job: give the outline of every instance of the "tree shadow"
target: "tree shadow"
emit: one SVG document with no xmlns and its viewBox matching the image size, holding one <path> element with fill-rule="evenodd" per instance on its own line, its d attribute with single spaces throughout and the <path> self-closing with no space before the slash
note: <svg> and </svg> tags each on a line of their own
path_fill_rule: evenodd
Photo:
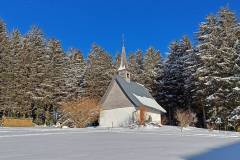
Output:
<svg viewBox="0 0 240 160">
<path fill-rule="evenodd" d="M 240 160 L 240 141 L 235 142 L 237 143 L 233 143 L 228 145 L 222 146 L 218 148 L 215 148 L 205 152 L 197 154 L 198 155 L 192 155 L 184 158 L 187 160 Z"/>
</svg>

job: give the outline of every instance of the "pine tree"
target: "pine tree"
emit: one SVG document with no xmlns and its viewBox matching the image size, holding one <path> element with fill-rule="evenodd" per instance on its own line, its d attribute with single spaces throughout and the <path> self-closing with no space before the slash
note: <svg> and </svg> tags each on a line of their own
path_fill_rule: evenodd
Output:
<svg viewBox="0 0 240 160">
<path fill-rule="evenodd" d="M 11 100 L 12 104 L 11 111 L 15 116 L 21 116 L 21 112 L 24 107 L 28 105 L 24 101 L 24 96 L 25 92 L 23 92 L 23 87 L 22 82 L 24 78 L 22 74 L 22 66 L 23 42 L 23 38 L 22 38 L 20 33 L 18 30 L 14 30 L 11 34 L 10 40 L 11 52 L 10 51 L 11 59 L 12 76 L 11 83 Z"/>
<path fill-rule="evenodd" d="M 66 100 L 67 95 L 68 95 L 66 87 L 66 80 L 67 76 L 66 74 L 68 59 L 66 55 L 65 56 L 62 48 L 59 41 L 53 39 L 44 44 L 42 49 L 39 45 L 38 51 L 44 51 L 37 59 L 37 63 L 40 67 L 37 73 L 40 78 L 37 82 L 37 86 L 35 90 L 34 94 L 30 94 L 33 98 L 33 104 L 31 109 L 32 111 L 32 116 L 35 123 L 40 124 L 52 124 L 56 115 L 55 114 L 61 102 Z M 36 44 L 41 44 L 40 42 Z M 37 42 L 35 39 L 35 43 Z"/>
<path fill-rule="evenodd" d="M 240 34 L 237 40 L 236 39 L 235 50 L 236 50 L 234 59 L 235 59 L 233 70 L 233 72 L 234 76 L 239 77 L 240 77 Z M 239 35 L 240 33 L 240 29 L 238 29 L 239 31 Z"/>
<path fill-rule="evenodd" d="M 205 97 L 207 96 L 207 92 L 208 86 L 204 87 L 204 84 L 209 84 L 210 86 L 210 83 L 205 83 L 201 77 L 202 75 L 207 74 L 211 70 L 207 71 L 209 70 L 203 68 L 203 63 L 205 63 L 211 59 L 205 56 L 207 51 L 210 52 L 211 48 L 213 50 L 212 46 L 215 46 L 213 45 L 209 45 L 210 43 L 210 39 L 213 37 L 217 37 L 213 34 L 216 34 L 217 30 L 217 20 L 215 16 L 211 15 L 210 14 L 207 18 L 206 16 L 206 22 L 200 24 L 199 31 L 197 34 L 198 41 L 198 45 L 196 47 L 196 55 L 199 57 L 198 60 L 199 67 L 197 68 L 195 76 L 196 80 L 195 90 L 194 97 L 196 97 L 194 101 L 194 103 L 198 105 L 199 108 L 201 108 L 202 114 L 202 119 L 204 127 L 206 127 L 206 121 L 207 117 L 206 113 L 209 108 L 210 107 L 206 104 Z M 215 41 L 217 42 L 217 40 L 213 39 Z"/>
<path fill-rule="evenodd" d="M 83 96 L 84 96 L 85 90 L 84 92 L 85 80 L 85 76 L 86 66 L 82 53 L 77 49 L 73 49 L 72 47 L 68 53 L 70 57 L 69 60 L 69 62 L 67 68 L 67 72 L 68 78 L 66 78 L 66 84 L 68 92 L 67 100 L 68 99 L 77 99 Z"/>
<path fill-rule="evenodd" d="M 156 71 L 157 72 L 162 72 L 160 71 L 161 67 L 160 66 L 162 62 L 161 63 L 160 56 L 160 52 L 156 50 L 152 47 L 149 47 L 144 56 L 143 66 L 143 70 L 142 77 L 144 86 L 152 93 L 154 88 L 154 83 L 156 79 L 157 75 Z"/>
<path fill-rule="evenodd" d="M 239 25 L 233 12 L 226 8 L 223 8 L 218 12 L 217 16 L 207 16 L 207 22 L 200 25 L 200 29 L 198 34 L 198 38 L 199 44 L 197 48 L 201 66 L 198 68 L 196 73 L 198 88 L 196 92 L 196 96 L 200 97 L 198 104 L 202 104 L 203 113 L 204 117 L 206 117 L 210 120 L 214 120 L 221 117 L 226 127 L 227 121 L 227 116 L 229 113 L 231 105 L 229 98 L 232 94 L 232 90 L 236 83 L 236 78 L 232 77 L 234 76 L 233 69 L 235 65 L 234 62 L 235 52 L 234 46 L 237 39 L 235 35 L 235 30 Z M 205 118 L 203 121 L 206 122 Z"/>
<path fill-rule="evenodd" d="M 153 71 L 154 75 L 153 73 L 154 79 L 152 89 L 152 94 L 155 99 L 159 102 L 161 102 L 161 98 L 163 97 L 163 93 L 162 91 L 163 87 L 164 71 L 164 67 L 165 65 L 162 59 L 161 60 L 161 56 L 159 54 L 159 59 L 157 63 L 154 67 Z"/>
<path fill-rule="evenodd" d="M 144 79 L 145 77 L 143 76 L 144 68 L 144 63 L 143 54 L 142 50 L 138 49 L 136 52 L 136 67 L 135 65 L 136 72 L 136 76 L 137 80 L 135 80 L 139 83 L 144 84 Z"/>
<path fill-rule="evenodd" d="M 133 53 L 129 53 L 128 57 L 129 63 L 128 67 L 131 74 L 131 81 L 137 81 L 138 80 L 137 76 L 137 72 L 136 67 L 137 67 L 136 60 L 136 55 Z"/>
<path fill-rule="evenodd" d="M 27 93 L 30 98 L 28 101 L 30 101 L 30 106 L 26 106 L 26 107 L 22 112 L 22 113 L 27 112 L 24 114 L 31 114 L 32 110 L 37 107 L 41 107 L 45 106 L 45 102 L 44 83 L 46 78 L 48 78 L 48 70 L 47 66 L 48 62 L 46 60 L 47 55 L 46 48 L 46 40 L 45 40 L 42 32 L 39 28 L 34 26 L 27 34 L 25 38 L 26 44 L 26 50 L 25 50 L 27 57 L 26 62 L 27 60 L 26 65 L 28 72 L 26 76 L 27 82 L 29 82 L 25 85 L 29 88 L 27 88 Z"/>
<path fill-rule="evenodd" d="M 56 106 L 59 102 L 64 101 L 67 96 L 66 84 L 66 80 L 68 76 L 67 73 L 68 58 L 64 53 L 60 43 L 58 40 L 53 39 L 49 41 L 48 42 L 47 46 L 51 62 L 51 66 L 49 66 L 49 72 L 51 79 L 51 88 L 53 88 L 53 94 L 52 96 L 53 102 Z"/>
<path fill-rule="evenodd" d="M 115 71 L 112 59 L 105 50 L 98 46 L 94 44 L 92 47 L 91 51 L 88 58 L 88 66 L 87 68 L 85 77 L 86 81 L 86 89 L 85 87 L 86 92 L 85 96 L 99 99 L 102 97 L 106 90 L 110 82 Z"/>
<path fill-rule="evenodd" d="M 143 73 L 144 68 L 143 63 L 144 63 L 143 54 L 141 50 L 139 49 L 134 53 L 130 53 L 128 58 L 129 60 L 129 70 L 131 74 L 131 80 L 139 83 L 144 84 L 144 80 Z"/>
<path fill-rule="evenodd" d="M 11 100 L 11 96 L 10 98 L 11 91 L 9 90 L 11 83 L 10 84 L 11 74 L 11 68 L 10 61 L 11 63 L 10 54 L 10 45 L 5 23 L 1 20 L 0 21 L 0 85 L 0 112 L 6 113 L 10 106 Z"/>
<path fill-rule="evenodd" d="M 195 81 L 196 83 L 196 78 L 195 74 L 197 69 L 199 66 L 199 58 L 195 49 L 194 48 L 186 51 L 187 53 L 184 58 L 184 64 L 183 62 L 184 71 L 183 69 L 184 85 L 184 95 L 185 101 L 187 105 L 187 108 L 194 111 L 194 112 L 199 113 L 195 110 L 199 110 L 195 107 L 198 106 L 198 105 L 194 103 L 196 98 L 194 94 L 195 94 L 196 86 Z"/>
<path fill-rule="evenodd" d="M 116 54 L 115 63 L 115 68 L 119 68 L 121 61 L 121 54 L 119 53 Z"/>
<path fill-rule="evenodd" d="M 168 111 L 169 123 L 171 124 L 173 123 L 174 111 L 178 108 L 183 108 L 183 109 L 187 108 L 188 104 L 186 103 L 184 95 L 185 95 L 185 83 L 186 77 L 184 73 L 185 68 L 184 63 L 188 54 L 188 50 L 192 49 L 190 41 L 187 37 L 185 37 L 179 42 L 173 42 L 170 46 L 170 56 L 169 54 L 168 59 L 166 62 L 164 70 L 164 75 L 160 82 L 159 83 L 163 86 L 158 87 L 162 90 L 159 94 L 159 98 L 160 102 Z"/>
</svg>

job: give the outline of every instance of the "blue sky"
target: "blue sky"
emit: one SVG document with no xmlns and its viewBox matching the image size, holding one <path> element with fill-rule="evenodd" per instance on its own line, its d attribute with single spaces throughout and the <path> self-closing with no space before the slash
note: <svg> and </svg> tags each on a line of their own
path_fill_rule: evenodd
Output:
<svg viewBox="0 0 240 160">
<path fill-rule="evenodd" d="M 146 50 L 149 46 L 153 46 L 160 50 L 162 54 L 167 53 L 169 44 L 173 41 L 180 38 L 184 35 L 188 35 L 194 41 L 194 32 L 198 31 L 198 26 L 209 13 L 216 13 L 220 7 L 227 5 L 239 15 L 240 13 L 240 0 L 168 0 L 164 1 L 158 0 L 2 0 L 0 3 L 0 16 L 7 24 L 10 31 L 17 27 L 22 33 L 26 33 L 32 25 L 36 25 L 40 27 L 48 38 L 55 38 L 60 40 L 65 50 L 71 47 L 79 48 L 85 55 L 89 52 L 91 45 L 95 42 L 104 48 L 114 56 L 116 52 L 121 50 L 121 44 L 122 34 L 124 34 L 126 43 L 127 51 L 134 51 L 139 48 Z"/>
</svg>

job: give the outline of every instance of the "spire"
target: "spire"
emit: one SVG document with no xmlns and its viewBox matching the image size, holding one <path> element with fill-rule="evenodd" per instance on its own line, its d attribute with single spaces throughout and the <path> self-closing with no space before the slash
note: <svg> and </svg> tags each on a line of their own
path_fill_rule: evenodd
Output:
<svg viewBox="0 0 240 160">
<path fill-rule="evenodd" d="M 126 52 L 125 46 L 124 43 L 124 34 L 123 36 L 122 39 L 123 37 L 122 42 L 122 46 L 121 61 L 120 66 L 118 70 L 118 71 L 127 69 L 128 65 L 127 66 Z"/>
<path fill-rule="evenodd" d="M 121 57 L 121 61 L 118 71 L 118 75 L 120 76 L 128 82 L 130 82 L 130 73 L 128 71 L 128 65 L 126 55 L 126 51 L 124 43 L 124 36 L 122 36 L 122 50 Z"/>
<path fill-rule="evenodd" d="M 124 34 L 122 34 L 122 45 L 124 48 L 124 41 L 125 43 L 124 38 Z"/>
</svg>

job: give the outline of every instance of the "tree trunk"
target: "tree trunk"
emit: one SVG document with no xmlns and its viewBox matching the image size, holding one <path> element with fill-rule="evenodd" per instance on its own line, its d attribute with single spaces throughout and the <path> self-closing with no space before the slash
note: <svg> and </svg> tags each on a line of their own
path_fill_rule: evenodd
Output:
<svg viewBox="0 0 240 160">
<path fill-rule="evenodd" d="M 169 117 L 168 115 L 169 120 L 169 124 L 172 125 L 171 112 L 171 107 L 167 108 L 169 109 L 168 113 Z"/>
<path fill-rule="evenodd" d="M 204 104 L 202 107 L 203 121 L 203 128 L 207 128 L 206 125 L 206 114 Z"/>
</svg>

